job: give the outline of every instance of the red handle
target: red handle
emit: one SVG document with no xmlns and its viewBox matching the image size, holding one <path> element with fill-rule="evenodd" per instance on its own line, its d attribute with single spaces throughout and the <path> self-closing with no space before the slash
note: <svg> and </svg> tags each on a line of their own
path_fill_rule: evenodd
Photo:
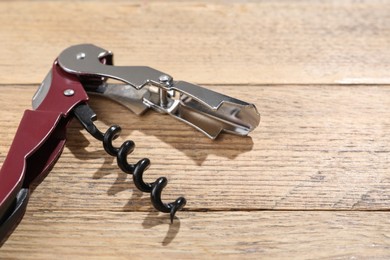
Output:
<svg viewBox="0 0 390 260">
<path fill-rule="evenodd" d="M 87 101 L 88 97 L 83 87 L 77 77 L 64 72 L 55 62 L 52 69 L 52 82 L 49 90 L 44 99 L 36 110 L 26 110 L 22 119 L 8 154 L 0 171 L 0 226 L 10 212 L 10 208 L 15 201 L 16 196 L 22 188 L 28 188 L 33 181 L 39 181 L 44 178 L 59 157 L 65 144 L 66 138 L 66 127 L 71 118 L 70 112 L 77 104 Z M 73 95 L 66 94 L 70 89 Z"/>
<path fill-rule="evenodd" d="M 53 164 L 60 154 L 65 143 L 65 139 L 52 134 L 60 120 L 60 114 L 54 112 L 36 111 L 26 110 L 20 124 L 8 154 L 0 171 L 0 217 L 3 210 L 6 210 L 22 186 L 25 186 L 42 174 Z"/>
</svg>

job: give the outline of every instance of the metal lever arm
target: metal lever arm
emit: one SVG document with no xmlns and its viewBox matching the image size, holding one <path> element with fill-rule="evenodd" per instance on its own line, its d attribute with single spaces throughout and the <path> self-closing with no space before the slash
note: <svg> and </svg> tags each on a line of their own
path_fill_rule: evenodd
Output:
<svg viewBox="0 0 390 260">
<path fill-rule="evenodd" d="M 58 57 L 59 65 L 67 72 L 76 75 L 82 79 L 86 88 L 93 92 L 102 94 L 109 97 L 130 108 L 139 115 L 147 108 L 152 108 L 160 112 L 166 113 L 198 129 L 211 138 L 216 138 L 220 132 L 224 131 L 240 135 L 246 135 L 259 125 L 260 115 L 254 105 L 210 90 L 184 81 L 173 81 L 172 77 L 162 72 L 149 67 L 139 66 L 113 66 L 113 53 L 90 44 L 83 44 L 70 47 L 62 52 Z M 118 80 L 128 85 L 111 85 L 104 83 L 107 78 Z M 95 85 L 101 79 L 100 86 Z M 128 86 L 132 87 L 135 91 L 130 90 Z"/>
</svg>

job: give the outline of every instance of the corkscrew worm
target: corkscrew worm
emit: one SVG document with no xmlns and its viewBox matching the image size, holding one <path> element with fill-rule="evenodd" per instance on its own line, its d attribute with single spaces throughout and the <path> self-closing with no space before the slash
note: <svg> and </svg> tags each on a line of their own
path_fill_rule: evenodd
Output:
<svg viewBox="0 0 390 260">
<path fill-rule="evenodd" d="M 176 212 L 184 207 L 186 203 L 186 199 L 184 197 L 180 197 L 173 202 L 169 203 L 162 203 L 161 196 L 162 191 L 167 184 L 167 179 L 163 177 L 158 178 L 154 183 L 145 183 L 143 179 L 143 173 L 150 167 L 150 160 L 146 158 L 140 160 L 135 164 L 128 163 L 127 156 L 133 152 L 135 145 L 133 141 L 127 140 L 118 148 L 113 146 L 113 140 L 117 138 L 121 131 L 120 126 L 114 125 L 108 128 L 104 134 L 99 130 L 93 122 L 96 118 L 96 116 L 90 107 L 85 103 L 74 108 L 74 114 L 88 132 L 98 140 L 102 141 L 105 151 L 110 155 L 116 157 L 118 166 L 123 172 L 133 175 L 133 181 L 136 187 L 141 191 L 151 193 L 151 201 L 156 210 L 166 213 L 170 213 L 171 224 L 172 223 Z"/>
</svg>

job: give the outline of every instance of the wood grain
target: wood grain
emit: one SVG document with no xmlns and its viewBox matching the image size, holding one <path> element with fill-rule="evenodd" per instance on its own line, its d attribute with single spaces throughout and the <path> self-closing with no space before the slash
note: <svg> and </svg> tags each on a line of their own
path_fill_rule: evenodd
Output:
<svg viewBox="0 0 390 260">
<path fill-rule="evenodd" d="M 137 191 L 130 177 L 120 172 L 113 158 L 105 153 L 101 144 L 84 132 L 76 121 L 68 128 L 68 141 L 62 156 L 49 175 L 33 192 L 23 221 L 0 250 L 0 259 L 147 259 L 151 258 L 206 259 L 214 258 L 283 259 L 389 259 L 390 159 L 390 48 L 390 2 L 381 0 L 304 1 L 247 1 L 239 0 L 217 1 L 46 1 L 33 1 L 0 1 L 0 30 L 2 57 L 0 64 L 0 167 L 6 156 L 24 110 L 31 107 L 31 98 L 58 54 L 70 45 L 88 42 L 113 50 L 117 65 L 147 65 L 168 73 L 178 79 L 204 84 L 209 88 L 255 104 L 262 115 L 260 126 L 246 138 L 226 134 L 214 142 L 192 128 L 173 119 L 150 111 L 142 117 L 137 117 L 123 107 L 102 98 L 93 98 L 90 103 L 99 117 L 98 125 L 102 130 L 112 124 L 122 125 L 123 131 L 116 143 L 131 139 L 136 143 L 136 149 L 128 158 L 132 162 L 148 156 L 153 164 L 144 176 L 148 182 L 162 176 L 168 177 L 169 183 L 163 193 L 163 201 L 169 201 L 184 195 L 188 201 L 185 211 L 179 212 L 173 225 L 169 225 L 169 217 L 152 209 L 148 195 Z"/>
<path fill-rule="evenodd" d="M 147 156 L 152 160 L 152 166 L 144 176 L 150 182 L 162 175 L 168 177 L 170 182 L 163 194 L 166 199 L 172 199 L 178 196 L 187 196 L 189 210 L 267 209 L 322 210 L 326 209 L 359 210 L 384 210 L 390 207 L 389 139 L 390 123 L 390 87 L 362 86 L 343 88 L 332 86 L 257 86 L 245 87 L 250 97 L 233 87 L 225 86 L 209 86 L 214 90 L 253 102 L 263 114 L 261 125 L 249 137 L 245 138 L 225 134 L 217 141 L 210 140 L 192 128 L 171 118 L 151 111 L 143 117 L 138 117 L 115 103 L 101 98 L 93 99 L 91 104 L 101 120 L 99 126 L 103 129 L 114 123 L 123 126 L 123 134 L 118 140 L 118 145 L 126 139 L 134 140 L 137 146 L 133 154 L 129 157 L 132 162 Z M 31 203 L 43 209 L 49 205 L 54 209 L 82 210 L 86 208 L 97 210 L 150 210 L 149 197 L 137 192 L 130 178 L 118 169 L 113 158 L 105 154 L 101 143 L 92 138 L 75 123 L 68 133 L 69 140 L 62 156 L 52 172 L 34 193 Z M 4 110 L 0 111 L 2 139 L 0 146 L 0 154 L 3 160 L 16 129 L 18 121 L 8 119 L 21 117 L 24 108 L 28 107 L 35 88 L 24 86 L 3 87 L 2 104 Z M 11 97 L 20 95 L 18 101 Z"/>
<path fill-rule="evenodd" d="M 163 216 L 152 213 L 143 213 L 135 212 L 129 213 L 101 211 L 90 212 L 36 211 L 29 211 L 13 235 L 13 239 L 8 240 L 0 252 L 0 257 L 6 259 L 50 259 L 56 256 L 66 259 L 152 259 L 159 258 L 170 259 L 174 258 L 185 259 L 216 258 L 275 259 L 310 259 L 314 258 L 339 259 L 369 258 L 386 259 L 390 257 L 390 241 L 388 213 L 384 212 L 279 212 L 275 211 L 251 212 L 209 212 L 205 213 L 183 212 L 173 225 L 169 225 L 169 220 Z"/>
<path fill-rule="evenodd" d="M 322 1 L 241 1 L 172 1 L 168 2 L 156 1 L 118 1 L 114 3 L 110 1 L 74 1 L 70 4 L 62 1 L 0 1 L 0 30 L 2 58 L 0 65 L 0 83 L 39 83 L 48 70 L 51 63 L 63 49 L 71 45 L 88 42 L 96 44 L 113 51 L 117 65 L 147 65 L 168 73 L 177 78 L 200 83 L 253 84 L 281 83 L 285 84 L 306 83 L 390 84 L 390 40 L 390 17 L 388 13 L 390 1 L 334 1 L 330 3 Z"/>
</svg>

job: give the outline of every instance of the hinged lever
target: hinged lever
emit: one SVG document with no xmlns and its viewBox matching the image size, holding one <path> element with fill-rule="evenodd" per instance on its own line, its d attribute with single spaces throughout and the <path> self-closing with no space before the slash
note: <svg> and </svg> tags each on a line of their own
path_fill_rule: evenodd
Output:
<svg viewBox="0 0 390 260">
<path fill-rule="evenodd" d="M 126 106 L 139 115 L 148 108 L 152 108 L 162 113 L 166 113 L 194 127 L 213 139 L 222 131 L 240 135 L 246 135 L 259 125 L 260 117 L 255 105 L 230 97 L 184 81 L 174 81 L 171 76 L 149 67 L 141 66 L 113 66 L 113 53 L 90 44 L 83 44 L 70 47 L 62 52 L 58 58 L 58 63 L 66 72 L 78 75 L 82 81 L 84 86 L 88 92 L 104 95 Z M 126 84 L 109 84 L 105 81 L 109 78 L 118 80 Z"/>
</svg>

